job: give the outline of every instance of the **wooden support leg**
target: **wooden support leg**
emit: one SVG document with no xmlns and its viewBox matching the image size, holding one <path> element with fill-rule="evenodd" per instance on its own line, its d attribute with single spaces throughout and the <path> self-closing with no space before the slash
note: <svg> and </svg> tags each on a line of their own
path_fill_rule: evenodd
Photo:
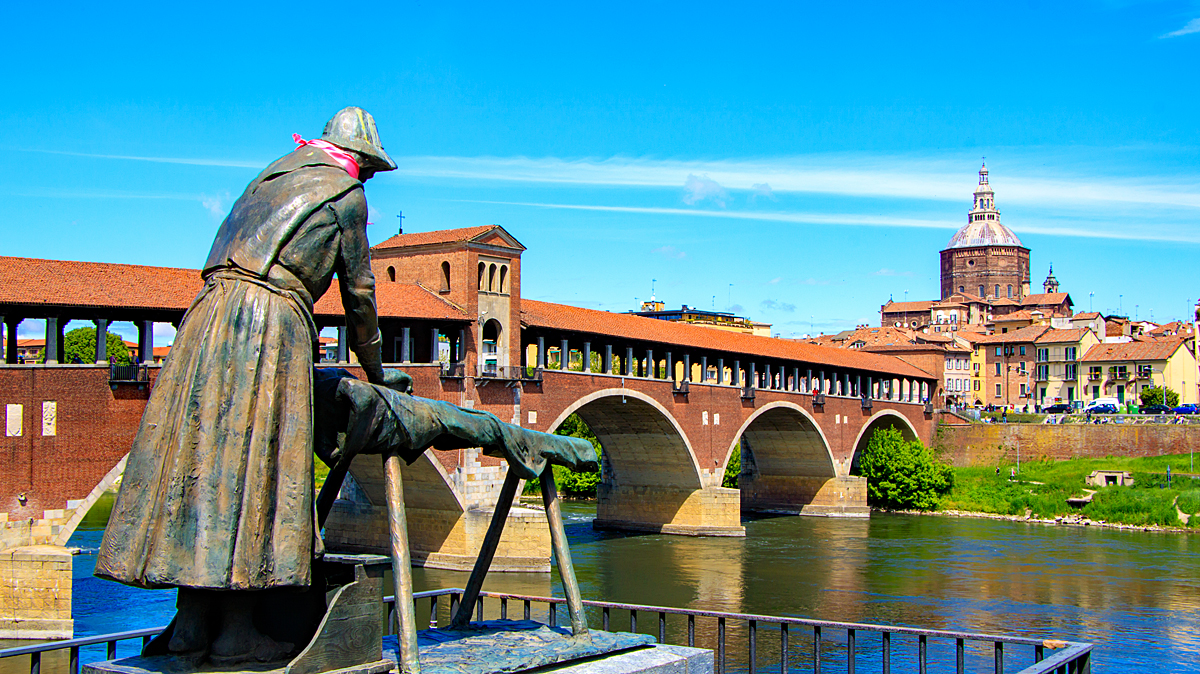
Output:
<svg viewBox="0 0 1200 674">
<path fill-rule="evenodd" d="M 457 611 L 452 618 L 451 629 L 463 629 L 468 625 L 483 582 L 492 562 L 520 481 L 511 468 L 507 473 L 500 495 L 478 556 Z"/>
<path fill-rule="evenodd" d="M 399 674 L 419 674 L 418 647 L 412 585 L 411 558 L 407 535 L 407 527 L 401 475 L 401 459 L 396 453 L 384 453 L 385 488 L 387 501 L 396 612 L 398 618 Z"/>
<path fill-rule="evenodd" d="M 586 620 L 584 615 L 581 595 L 570 555 L 556 487 L 551 466 L 547 465 L 540 478 L 542 495 L 551 536 L 553 550 L 566 596 L 574 637 L 590 640 Z"/>
</svg>

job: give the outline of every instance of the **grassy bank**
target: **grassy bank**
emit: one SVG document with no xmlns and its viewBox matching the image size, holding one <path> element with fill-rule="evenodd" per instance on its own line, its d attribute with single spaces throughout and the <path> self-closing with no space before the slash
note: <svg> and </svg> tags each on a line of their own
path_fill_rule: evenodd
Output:
<svg viewBox="0 0 1200 674">
<path fill-rule="evenodd" d="M 1135 525 L 1185 526 L 1179 519 L 1176 508 L 1191 516 L 1200 511 L 1200 478 L 1189 476 L 1189 454 L 1134 458 L 1073 459 L 1064 461 L 1023 462 L 1014 480 L 1008 476 L 1016 464 L 1000 464 L 998 476 L 995 467 L 954 468 L 955 482 L 952 491 L 942 499 L 940 509 L 982 512 L 1006 515 L 1024 515 L 1028 510 L 1033 517 L 1044 518 L 1079 515 L 1098 521 Z M 1083 481 L 1093 470 L 1120 470 L 1132 472 L 1135 482 L 1133 487 L 1090 487 Z M 1096 490 L 1091 502 L 1080 509 L 1067 505 L 1066 498 L 1086 495 L 1086 490 Z M 1200 517 L 1192 517 L 1187 527 L 1200 529 Z M 1173 474 L 1170 488 L 1166 483 L 1166 472 L 1169 465 Z"/>
</svg>

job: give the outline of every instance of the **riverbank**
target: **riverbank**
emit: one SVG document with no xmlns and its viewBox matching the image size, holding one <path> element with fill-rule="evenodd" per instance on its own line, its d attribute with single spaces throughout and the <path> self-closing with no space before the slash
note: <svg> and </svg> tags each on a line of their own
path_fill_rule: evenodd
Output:
<svg viewBox="0 0 1200 674">
<path fill-rule="evenodd" d="M 995 517 L 1036 522 L 1139 529 L 1190 530 L 1200 529 L 1200 476 L 1192 475 L 1192 458 L 1188 453 L 1149 457 L 1076 458 L 1059 461 L 1001 462 L 993 466 L 954 467 L 954 487 L 942 500 L 936 513 Z M 1135 483 L 1131 486 L 1090 486 L 1084 480 L 1095 470 L 1130 472 Z M 1068 499 L 1077 499 L 1077 505 L 1068 504 Z"/>
<path fill-rule="evenodd" d="M 1200 528 L 1152 524 L 1126 524 L 1101 520 L 1093 520 L 1077 513 L 1072 515 L 1049 518 L 1036 517 L 1032 515 L 1008 515 L 976 511 L 948 510 L 919 511 L 909 510 L 896 511 L 877 509 L 872 509 L 873 512 L 892 514 L 952 517 L 997 520 L 1054 526 L 1090 527 L 1121 530 L 1172 533 L 1199 533 Z"/>
</svg>

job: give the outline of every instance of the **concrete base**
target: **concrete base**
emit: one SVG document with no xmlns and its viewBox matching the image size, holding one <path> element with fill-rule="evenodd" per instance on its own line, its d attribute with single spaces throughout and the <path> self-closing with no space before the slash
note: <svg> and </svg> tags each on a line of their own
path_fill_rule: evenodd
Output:
<svg viewBox="0 0 1200 674">
<path fill-rule="evenodd" d="M 698 536 L 745 536 L 745 529 L 740 522 L 741 507 L 737 490 L 718 487 L 692 489 L 664 486 L 615 486 L 601 483 L 597 495 L 597 516 L 593 523 L 594 528 Z"/>
<path fill-rule="evenodd" d="M 866 478 L 851 476 L 838 477 L 768 476 L 742 474 L 741 479 L 741 508 L 748 512 L 839 517 L 869 517 L 870 510 L 867 504 Z"/>
<path fill-rule="evenodd" d="M 714 674 L 714 656 L 711 650 L 659 644 L 651 647 L 604 657 L 581 663 L 569 664 L 543 671 L 550 671 L 556 674 Z"/>
<path fill-rule="evenodd" d="M 71 617 L 72 555 L 65 547 L 40 545 L 0 550 L 0 639 L 66 639 L 73 637 L 73 621 Z"/>
</svg>

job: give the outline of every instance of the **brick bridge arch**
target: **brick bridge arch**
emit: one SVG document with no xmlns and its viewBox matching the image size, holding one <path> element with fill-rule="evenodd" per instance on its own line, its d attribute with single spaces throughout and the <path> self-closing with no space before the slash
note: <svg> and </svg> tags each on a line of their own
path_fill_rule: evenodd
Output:
<svg viewBox="0 0 1200 674">
<path fill-rule="evenodd" d="M 605 388 L 587 394 L 564 407 L 547 429 L 552 433 L 573 413 L 579 415 L 597 437 L 603 449 L 601 481 L 597 491 L 597 514 L 594 527 L 695 535 L 745 535 L 736 506 L 736 490 L 707 487 L 687 433 L 672 413 L 654 397 L 631 388 Z M 713 517 L 713 510 L 732 511 L 734 517 Z"/>
<path fill-rule="evenodd" d="M 883 428 L 893 428 L 899 430 L 906 441 L 921 440 L 920 436 L 909 420 L 903 415 L 893 410 L 883 409 L 869 417 L 862 426 L 854 442 L 852 454 L 848 469 L 852 470 L 857 467 L 858 461 L 862 451 L 866 448 L 875 430 Z"/>
</svg>

